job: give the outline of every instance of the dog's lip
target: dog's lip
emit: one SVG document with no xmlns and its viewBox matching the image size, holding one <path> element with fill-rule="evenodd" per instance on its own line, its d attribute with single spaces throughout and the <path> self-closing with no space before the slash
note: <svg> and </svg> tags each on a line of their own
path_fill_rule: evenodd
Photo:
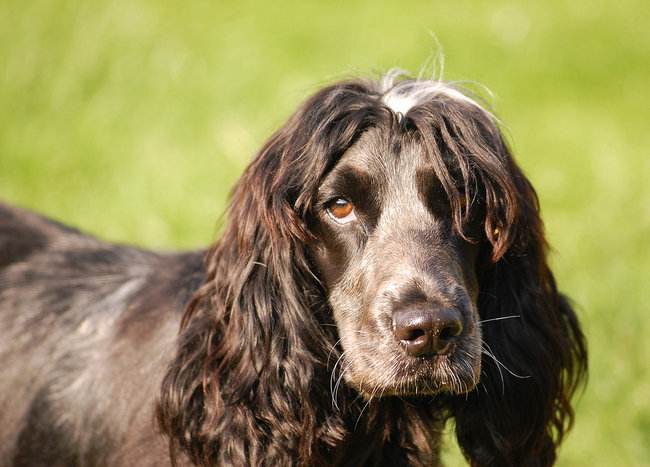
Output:
<svg viewBox="0 0 650 467">
<path fill-rule="evenodd" d="M 406 397 L 429 396 L 446 393 L 451 394 L 461 394 L 468 393 L 474 389 L 479 382 L 480 366 L 477 370 L 470 365 L 453 364 L 451 354 L 445 355 L 436 355 L 432 357 L 408 357 L 403 368 L 403 373 L 394 376 L 394 381 L 382 386 L 373 385 L 368 378 L 364 378 L 360 383 L 348 380 L 365 398 L 374 398 L 388 396 Z M 472 375 L 466 372 L 469 366 L 473 368 Z"/>
<path fill-rule="evenodd" d="M 427 379 L 423 378 L 420 380 L 411 380 L 379 388 L 375 387 L 370 387 L 365 385 L 356 387 L 364 398 L 401 397 L 412 397 L 433 396 L 441 394 L 465 394 L 471 392 L 478 384 L 478 380 L 471 380 L 465 381 L 461 384 L 455 384 L 451 378 L 445 379 Z"/>
</svg>

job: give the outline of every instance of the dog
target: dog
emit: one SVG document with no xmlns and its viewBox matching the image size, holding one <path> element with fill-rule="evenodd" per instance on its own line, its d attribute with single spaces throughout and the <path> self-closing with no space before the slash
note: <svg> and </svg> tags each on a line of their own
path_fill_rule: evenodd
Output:
<svg viewBox="0 0 650 467">
<path fill-rule="evenodd" d="M 579 321 L 567 298 L 559 293 L 547 260 L 547 247 L 535 191 L 513 158 L 493 113 L 463 89 L 445 81 L 410 78 L 394 70 L 377 80 L 355 79 L 331 84 L 312 95 L 264 145 L 243 174 L 231 196 L 223 235 L 206 251 L 163 253 L 107 243 L 23 209 L 0 205 L 0 466 L 164 466 L 169 465 L 354 466 L 439 465 L 442 430 L 452 418 L 461 450 L 471 466 L 550 466 L 574 416 L 570 400 L 587 373 L 587 349 Z"/>
</svg>

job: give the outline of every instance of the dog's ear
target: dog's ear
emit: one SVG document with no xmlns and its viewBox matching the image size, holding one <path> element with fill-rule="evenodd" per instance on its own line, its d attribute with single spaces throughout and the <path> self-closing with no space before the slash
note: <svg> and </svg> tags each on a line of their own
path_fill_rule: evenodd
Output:
<svg viewBox="0 0 650 467">
<path fill-rule="evenodd" d="M 457 435 L 462 451 L 473 466 L 548 466 L 554 463 L 557 447 L 573 422 L 572 395 L 586 373 L 587 353 L 585 341 L 575 314 L 566 298 L 559 293 L 546 259 L 547 248 L 536 195 L 531 185 L 513 161 L 505 144 L 501 141 L 498 146 L 514 190 L 508 197 L 517 202 L 511 222 L 497 221 L 486 224 L 499 226 L 497 230 L 490 227 L 491 235 L 479 263 L 479 293 L 478 306 L 481 320 L 503 317 L 513 318 L 485 322 L 482 327 L 483 348 L 482 371 L 479 386 L 467 399 L 459 397 L 454 402 Z"/>
<path fill-rule="evenodd" d="M 321 177 L 372 121 L 376 107 L 363 83 L 349 82 L 325 88 L 306 102 L 264 146 L 243 175 L 233 193 L 224 235 L 206 256 L 206 280 L 189 304 L 183 318 L 177 353 L 164 379 L 157 416 L 163 431 L 170 436 L 172 451 L 182 449 L 197 465 L 288 465 L 313 460 L 317 425 L 329 412 L 329 405 L 307 404 L 303 401 L 329 400 L 328 388 L 312 386 L 312 381 L 325 378 L 324 362 L 335 341 L 333 329 L 318 324 L 326 320 L 322 290 L 311 269 L 305 246 L 311 235 L 307 226 L 313 200 Z M 336 416 L 330 415 L 329 424 L 334 424 Z"/>
<path fill-rule="evenodd" d="M 554 278 L 547 264 L 547 250 L 536 192 L 515 162 L 493 116 L 481 107 L 435 102 L 410 111 L 409 118 L 422 136 L 421 140 L 429 154 L 435 155 L 434 168 L 450 200 L 455 228 L 460 234 L 481 244 L 477 267 L 479 286 L 478 309 L 482 326 L 482 373 L 477 388 L 469 394 L 452 398 L 452 414 L 455 418 L 457 436 L 462 450 L 473 466 L 547 466 L 553 463 L 557 446 L 574 419 L 570 399 L 586 371 L 587 361 L 586 345 L 576 315 L 566 299 L 558 293 Z M 471 225 L 472 235 L 465 236 L 464 228 Z M 435 131 L 427 138 L 427 130 L 433 123 Z M 475 226 L 482 223 L 484 227 L 482 235 Z"/>
</svg>

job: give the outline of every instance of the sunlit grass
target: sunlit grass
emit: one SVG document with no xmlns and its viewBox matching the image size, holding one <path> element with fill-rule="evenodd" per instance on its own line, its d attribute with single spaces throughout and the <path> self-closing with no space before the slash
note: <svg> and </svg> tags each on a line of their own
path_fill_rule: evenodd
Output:
<svg viewBox="0 0 650 467">
<path fill-rule="evenodd" d="M 561 452 L 561 466 L 650 466 L 650 311 L 647 285 L 650 277 L 650 150 L 648 79 L 650 75 L 650 30 L 641 12 L 648 10 L 643 0 L 579 2 L 393 2 L 391 6 L 372 1 L 276 3 L 271 2 L 43 1 L 4 0 L 0 10 L 0 198 L 41 211 L 108 239 L 162 248 L 205 246 L 214 237 L 227 194 L 252 154 L 307 94 L 334 78 L 382 71 L 396 65 L 416 72 L 434 50 L 433 31 L 446 50 L 448 79 L 474 79 L 493 90 L 496 110 L 507 125 L 517 157 L 539 190 L 559 283 L 577 302 L 591 347 L 591 379 L 578 404 L 577 425 Z M 460 465 L 457 455 L 450 455 L 449 465 Z"/>
</svg>

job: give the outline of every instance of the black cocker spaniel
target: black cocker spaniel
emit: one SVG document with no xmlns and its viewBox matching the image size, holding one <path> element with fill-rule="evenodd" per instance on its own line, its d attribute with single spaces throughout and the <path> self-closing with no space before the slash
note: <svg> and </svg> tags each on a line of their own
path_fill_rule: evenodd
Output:
<svg viewBox="0 0 650 467">
<path fill-rule="evenodd" d="M 559 294 L 546 259 L 547 249 L 535 191 L 513 159 L 493 114 L 451 83 L 408 78 L 391 71 L 378 81 L 355 80 L 336 83 L 317 92 L 270 138 L 246 170 L 232 194 L 224 235 L 207 251 L 168 254 L 105 243 L 31 213 L 0 205 L 0 466 L 241 466 L 438 465 L 441 430 L 453 418 L 460 447 L 472 466 L 549 466 L 555 462 L 557 447 L 574 419 L 570 398 L 586 373 L 587 351 L 579 323 L 566 298 Z"/>
</svg>

